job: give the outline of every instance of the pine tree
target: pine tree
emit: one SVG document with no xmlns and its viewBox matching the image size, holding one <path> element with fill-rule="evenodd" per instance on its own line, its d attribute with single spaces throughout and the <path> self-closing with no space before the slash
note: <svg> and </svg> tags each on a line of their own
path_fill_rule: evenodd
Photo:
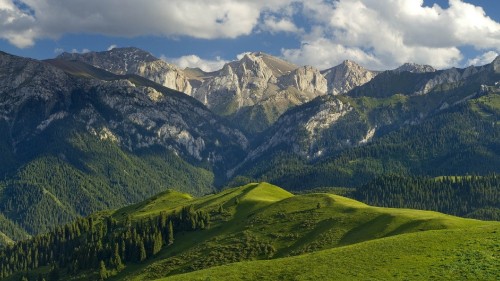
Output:
<svg viewBox="0 0 500 281">
<path fill-rule="evenodd" d="M 145 249 L 144 242 L 142 241 L 140 241 L 138 247 L 138 261 L 144 261 L 147 257 L 146 251 Z"/>
<path fill-rule="evenodd" d="M 153 248 L 152 254 L 155 255 L 160 251 L 163 245 L 163 240 L 160 232 L 156 232 L 154 235 Z"/>
<path fill-rule="evenodd" d="M 169 221 L 168 230 L 168 245 L 172 245 L 174 241 L 174 234 L 172 222 L 173 221 Z"/>
<path fill-rule="evenodd" d="M 122 270 L 124 266 L 122 262 L 122 260 L 120 256 L 118 243 L 115 243 L 113 256 L 111 260 L 111 265 L 118 271 Z"/>
<path fill-rule="evenodd" d="M 101 260 L 100 263 L 99 268 L 99 272 L 100 280 L 105 280 L 108 276 L 108 272 L 105 265 L 104 261 Z"/>
</svg>

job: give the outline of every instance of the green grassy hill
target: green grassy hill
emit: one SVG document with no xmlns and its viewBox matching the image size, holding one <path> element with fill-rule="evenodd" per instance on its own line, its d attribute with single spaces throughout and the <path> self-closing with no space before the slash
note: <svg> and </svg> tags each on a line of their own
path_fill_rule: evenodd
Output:
<svg viewBox="0 0 500 281">
<path fill-rule="evenodd" d="M 175 192 L 166 192 L 147 201 L 115 212 L 117 218 L 127 215 L 136 220 L 150 216 L 154 216 L 165 210 L 180 210 L 181 206 L 193 205 L 195 210 L 203 210 L 211 214 L 211 228 L 200 231 L 179 233 L 174 244 L 141 266 L 131 266 L 110 280 L 148 280 L 240 261 L 282 258 L 331 249 L 378 239 L 408 233 L 419 233 L 431 230 L 468 229 L 499 224 L 459 218 L 434 212 L 405 209 L 378 208 L 369 206 L 357 201 L 336 195 L 318 193 L 295 196 L 280 188 L 266 183 L 261 183 L 225 190 L 220 193 L 200 198 L 191 198 L 187 195 Z M 273 260 L 267 263 L 272 267 Z M 208 276 L 201 273 L 195 276 Z M 277 280 L 271 277 L 267 280 Z"/>
<path fill-rule="evenodd" d="M 118 243 L 115 247 L 117 255 L 122 255 L 125 265 L 114 270 L 113 260 L 107 254 L 97 254 L 108 269 L 109 277 L 105 280 L 152 280 L 164 278 L 178 280 L 294 280 L 326 280 L 333 278 L 342 280 L 429 279 L 433 276 L 451 278 L 479 274 L 487 279 L 499 273 L 495 266 L 498 262 L 500 223 L 460 218 L 429 211 L 372 207 L 352 199 L 325 193 L 294 195 L 276 186 L 266 183 L 253 183 L 240 187 L 227 189 L 219 193 L 198 198 L 176 191 L 168 190 L 140 203 L 116 210 L 93 214 L 90 227 L 85 218 L 79 227 L 74 226 L 66 227 L 68 234 L 79 246 L 75 246 L 75 252 L 86 247 L 78 237 L 95 237 L 104 231 L 103 242 L 96 244 L 99 252 L 106 253 L 116 237 L 134 237 L 161 221 L 162 216 L 170 221 L 174 215 L 188 223 L 187 228 L 181 223 L 175 223 L 174 237 L 141 260 L 126 260 L 127 251 L 121 251 Z M 67 260 L 61 263 L 59 259 L 61 280 L 96 280 L 100 277 L 98 263 L 91 269 L 74 269 L 75 261 Z M 17 280 L 23 276 L 49 275 L 50 267 L 39 264 L 35 270 L 15 274 L 6 280 Z M 68 247 L 54 245 L 49 249 L 65 249 L 65 255 L 79 257 L 78 251 L 74 255 Z M 151 235 L 158 232 L 152 228 L 144 234 Z M 69 234 L 76 228 L 81 229 L 77 234 Z M 196 225 L 189 226 L 189 216 Z M 431 270 L 426 270 L 430 265 L 434 265 Z M 88 234 L 93 229 L 96 234 Z"/>
<path fill-rule="evenodd" d="M 227 265 L 161 279 L 166 281 L 187 280 L 346 280 L 498 280 L 500 276 L 499 266 L 500 262 L 500 225 L 487 226 L 468 229 L 460 229 L 420 232 L 395 236 L 298 256 L 272 260 L 244 262 Z"/>
</svg>

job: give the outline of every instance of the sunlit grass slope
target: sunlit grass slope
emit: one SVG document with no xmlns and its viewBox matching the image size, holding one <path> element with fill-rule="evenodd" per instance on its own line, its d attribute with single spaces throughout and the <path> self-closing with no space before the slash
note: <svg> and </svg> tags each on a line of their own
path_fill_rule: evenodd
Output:
<svg viewBox="0 0 500 281">
<path fill-rule="evenodd" d="M 348 198 L 324 193 L 294 195 L 276 186 L 265 183 L 255 183 L 199 198 L 193 198 L 186 194 L 171 191 L 165 192 L 144 202 L 115 211 L 115 215 L 118 219 L 128 216 L 134 220 L 156 215 L 163 211 L 169 212 L 178 211 L 184 206 L 192 205 L 196 209 L 211 213 L 211 223 L 208 229 L 192 232 L 176 233 L 175 242 L 145 264 L 127 266 L 125 270 L 111 280 L 151 280 L 236 262 L 267 259 L 272 259 L 262 264 L 269 267 L 270 280 L 276 280 L 280 273 L 279 266 L 288 267 L 287 260 L 275 259 L 317 252 L 317 256 L 304 256 L 302 262 L 297 256 L 289 260 L 296 263 L 298 267 L 310 257 L 317 259 L 325 258 L 322 266 L 330 267 L 326 261 L 337 260 L 337 251 L 353 251 L 349 245 L 360 245 L 368 259 L 380 249 L 391 246 L 393 242 L 402 245 L 393 249 L 399 249 L 402 253 L 392 253 L 411 260 L 406 250 L 420 245 L 404 245 L 414 239 L 430 239 L 429 243 L 435 243 L 433 236 L 419 236 L 424 233 L 435 233 L 438 238 L 441 232 L 428 231 L 458 229 L 449 233 L 458 237 L 471 230 L 478 234 L 489 227 L 494 231 L 499 224 L 455 217 L 436 212 L 372 207 Z M 223 273 L 224 269 L 213 269 L 213 271 L 196 273 L 186 276 L 195 279 Z M 247 276 L 248 280 L 259 279 L 260 273 L 249 270 L 249 275 L 234 275 L 235 279 Z M 381 244 L 367 244 L 366 241 L 388 241 L 389 245 Z M 244 263 L 233 266 L 252 267 L 252 263 Z M 442 247 L 455 247 L 458 240 Z M 417 233 L 400 240 L 395 237 L 407 237 L 405 233 Z M 378 264 L 366 264 L 367 268 L 375 268 Z M 278 269 L 273 267 L 273 262 L 277 262 Z M 368 249 L 372 245 L 380 248 Z M 432 257 L 436 253 L 428 252 Z M 272 275 L 275 269 L 277 275 Z M 286 278 L 280 280 L 295 280 Z"/>
<path fill-rule="evenodd" d="M 167 278 L 161 280 L 275 280 L 500 280 L 500 225 L 477 227 L 469 229 L 459 229 L 421 232 L 395 236 L 298 256 L 272 260 L 242 262 L 175 276 Z"/>
</svg>

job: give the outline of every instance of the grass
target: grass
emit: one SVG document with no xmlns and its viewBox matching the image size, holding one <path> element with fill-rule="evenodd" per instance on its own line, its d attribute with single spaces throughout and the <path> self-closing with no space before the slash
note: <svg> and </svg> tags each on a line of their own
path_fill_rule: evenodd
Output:
<svg viewBox="0 0 500 281">
<path fill-rule="evenodd" d="M 181 280 L 498 280 L 500 276 L 500 224 L 469 229 L 461 229 L 419 232 L 385 238 L 299 256 L 273 260 L 242 262 L 160 279 L 172 281 Z"/>
<path fill-rule="evenodd" d="M 370 280 L 368 272 L 354 266 L 360 258 L 367 258 L 359 266 L 379 268 L 378 262 L 388 260 L 387 255 L 400 256 L 404 262 L 412 261 L 410 254 L 423 244 L 422 261 L 413 266 L 434 262 L 425 260 L 426 251 L 434 247 L 434 236 L 419 236 L 425 233 L 435 233 L 436 240 L 444 230 L 460 238 L 464 231 L 472 230 L 479 235 L 482 230 L 497 231 L 499 224 L 455 217 L 428 211 L 371 207 L 355 200 L 327 193 L 317 193 L 294 195 L 276 186 L 265 183 L 253 183 L 241 187 L 227 189 L 219 193 L 197 198 L 177 192 L 168 191 L 141 203 L 115 211 L 116 218 L 130 216 L 136 219 L 155 215 L 162 211 L 172 211 L 188 205 L 211 213 L 211 228 L 201 231 L 177 233 L 173 245 L 165 248 L 154 258 L 141 265 L 128 265 L 125 270 L 109 280 L 151 280 L 169 276 L 166 280 L 206 280 L 207 276 L 215 280 L 318 280 L 331 274 L 329 262 L 335 262 L 335 267 L 350 266 L 338 272 L 343 276 L 345 269 L 356 268 L 351 272 L 367 277 L 360 280 Z M 452 250 L 461 241 L 451 241 L 441 247 Z M 404 275 L 411 263 L 393 271 Z M 414 244 L 409 242 L 417 238 L 430 241 Z M 380 260 L 368 260 L 373 255 L 383 255 Z M 313 268 L 304 272 L 300 264 Z M 232 274 L 223 277 L 226 268 Z M 221 267 L 216 267 L 233 263 L 237 264 Z M 253 260 L 267 260 L 260 263 Z M 260 266 L 265 270 L 259 273 Z M 297 272 L 287 270 L 296 268 Z M 390 274 L 396 274 L 384 268 Z M 395 243 L 401 244 L 394 248 Z M 431 256 L 437 253 L 429 252 Z"/>
<path fill-rule="evenodd" d="M 190 202 L 193 198 L 191 195 L 173 190 L 168 190 L 157 195 L 142 202 L 125 207 L 121 209 L 113 214 L 116 219 L 125 219 L 128 215 L 132 215 L 130 219 L 136 220 L 153 215 L 158 214 L 163 211 L 168 212 L 175 210 L 178 206 L 183 205 L 187 202 Z"/>
</svg>

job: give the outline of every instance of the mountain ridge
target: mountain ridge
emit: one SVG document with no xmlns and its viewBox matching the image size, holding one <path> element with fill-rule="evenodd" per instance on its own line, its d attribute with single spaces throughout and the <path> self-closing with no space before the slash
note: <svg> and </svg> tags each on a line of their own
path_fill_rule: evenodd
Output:
<svg viewBox="0 0 500 281">
<path fill-rule="evenodd" d="M 344 94 L 332 95 L 323 91 L 326 80 L 318 70 L 307 66 L 297 67 L 262 53 L 249 53 L 240 61 L 229 63 L 225 70 L 235 87 L 249 89 L 245 94 L 251 96 L 253 85 L 263 85 L 273 91 L 278 87 L 287 88 L 264 97 L 256 95 L 239 112 L 225 117 L 215 114 L 193 97 L 170 89 L 134 73 L 116 74 L 74 59 L 58 59 L 41 62 L 0 53 L 0 130 L 7 132 L 0 140 L 0 177 L 0 210 L 6 219 L 3 224 L 8 231 L 1 230 L 8 238 L 13 234 L 17 240 L 26 235 L 46 231 L 51 227 L 94 211 L 136 202 L 165 188 L 171 187 L 201 195 L 238 182 L 271 181 L 291 190 L 305 187 L 297 185 L 307 181 L 309 188 L 333 185 L 356 188 L 385 173 L 438 176 L 457 174 L 498 172 L 498 136 L 500 64 L 500 57 L 487 66 L 420 73 L 385 71 Z M 189 79 L 204 79 L 217 74 L 192 69 Z M 253 125 L 242 132 L 236 122 Z M 301 90 L 311 92 L 309 103 Z M 277 66 L 268 68 L 265 60 Z M 424 93 L 420 92 L 425 85 L 430 85 Z"/>
<path fill-rule="evenodd" d="M 238 154 L 244 153 L 248 142 L 243 134 L 227 125 L 196 100 L 182 93 L 171 90 L 138 76 L 112 74 L 76 63 L 56 64 L 59 68 L 53 66 L 54 61 L 43 62 L 2 54 L 0 60 L 1 99 L 0 104 L 0 127 L 6 132 L 0 141 L 1 160 L 0 169 L 3 180 L 0 184 L 0 210 L 11 221 L 16 222 L 31 234 L 43 232 L 55 226 L 91 212 L 131 203 L 169 187 L 200 194 L 212 192 L 216 181 L 212 165 L 216 162 L 218 167 L 231 166 Z"/>
</svg>

